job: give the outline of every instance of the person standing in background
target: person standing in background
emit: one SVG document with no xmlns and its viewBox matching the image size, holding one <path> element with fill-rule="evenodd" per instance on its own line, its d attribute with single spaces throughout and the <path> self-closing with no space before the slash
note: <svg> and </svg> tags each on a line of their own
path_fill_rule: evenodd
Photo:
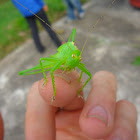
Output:
<svg viewBox="0 0 140 140">
<path fill-rule="evenodd" d="M 21 0 L 15 1 L 17 0 L 11 0 L 15 6 L 21 13 L 25 18 L 27 21 L 30 27 L 32 34 L 33 39 L 35 43 L 37 50 L 41 53 L 43 53 L 45 50 L 45 48 L 41 43 L 39 36 L 36 20 L 38 18 L 33 14 L 35 14 L 43 20 L 48 24 L 51 26 L 51 25 L 45 12 L 46 11 L 48 11 L 48 6 L 46 5 L 45 4 L 43 0 Z M 61 46 L 62 43 L 61 42 L 54 31 L 42 21 L 40 20 L 41 23 L 49 34 L 51 38 L 55 43 L 57 47 Z M 19 5 L 22 4 L 23 6 Z M 27 9 L 23 8 L 26 7 Z M 27 10 L 28 9 L 30 10 Z M 34 13 L 31 13 L 32 12 Z"/>
<path fill-rule="evenodd" d="M 66 4 L 67 8 L 67 18 L 68 16 L 67 22 L 70 22 L 75 20 L 76 18 L 76 16 L 74 12 L 75 8 L 77 10 L 79 18 L 82 19 L 84 17 L 85 13 L 85 11 L 83 9 L 79 0 L 64 0 L 62 1 Z"/>
</svg>

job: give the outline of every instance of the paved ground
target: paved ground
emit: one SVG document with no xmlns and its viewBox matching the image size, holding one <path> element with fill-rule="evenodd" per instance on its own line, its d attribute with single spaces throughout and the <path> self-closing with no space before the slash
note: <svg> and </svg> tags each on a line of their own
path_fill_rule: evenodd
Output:
<svg viewBox="0 0 140 140">
<path fill-rule="evenodd" d="M 138 67 L 133 66 L 131 63 L 134 60 L 135 56 L 140 55 L 140 11 L 138 11 L 129 6 L 127 0 L 121 0 L 115 4 L 115 6 L 110 9 L 106 11 L 106 15 L 104 19 L 97 27 L 90 37 L 83 54 L 83 61 L 86 65 L 87 69 L 93 74 L 97 71 L 101 70 L 105 70 L 113 72 L 116 76 L 118 81 L 118 99 L 126 99 L 132 102 L 136 105 L 139 115 L 140 113 L 140 66 Z M 18 49 L 0 62 L 0 107 L 5 123 L 5 140 L 24 140 L 24 119 L 26 104 L 26 96 L 29 89 L 33 82 L 42 78 L 42 74 L 30 76 L 21 77 L 17 75 L 18 72 L 27 68 L 29 68 L 39 63 L 39 58 L 47 56 L 56 52 L 56 47 L 45 32 L 41 32 L 41 36 L 43 44 L 48 48 L 45 54 L 41 55 L 34 49 L 34 45 L 32 40 L 27 41 Z M 105 12 L 107 1 L 95 0 L 85 5 L 86 11 L 86 16 L 83 20 L 74 22 L 73 24 L 64 24 L 65 18 L 61 19 L 53 25 L 56 29 L 60 28 L 64 28 L 65 32 L 62 36 L 66 39 L 68 38 L 74 26 L 77 30 L 76 39 L 76 43 L 80 50 L 81 49 L 88 34 L 91 29 L 97 18 Z M 87 94 L 90 88 L 90 82 L 85 89 L 85 94 Z M 140 114 L 138 120 L 139 136 L 140 134 Z"/>
</svg>

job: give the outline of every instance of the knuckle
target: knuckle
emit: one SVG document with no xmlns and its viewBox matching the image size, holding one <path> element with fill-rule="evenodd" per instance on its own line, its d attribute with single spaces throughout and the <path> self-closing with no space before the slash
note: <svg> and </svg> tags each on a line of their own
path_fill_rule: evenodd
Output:
<svg viewBox="0 0 140 140">
<path fill-rule="evenodd" d="M 137 121 L 137 113 L 138 115 L 137 110 L 135 106 L 135 105 L 130 102 L 126 100 L 119 100 L 121 101 L 117 102 L 118 109 L 121 110 L 119 112 L 123 115 L 121 116 L 125 116 L 123 117 L 128 121 L 130 121 L 128 122 L 134 126 L 136 125 Z"/>
</svg>

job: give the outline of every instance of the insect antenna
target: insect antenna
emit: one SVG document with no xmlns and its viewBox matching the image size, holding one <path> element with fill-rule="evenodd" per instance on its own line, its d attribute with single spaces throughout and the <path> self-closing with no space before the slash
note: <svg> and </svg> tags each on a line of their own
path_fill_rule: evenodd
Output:
<svg viewBox="0 0 140 140">
<path fill-rule="evenodd" d="M 56 33 L 67 45 L 72 52 L 74 51 L 69 47 L 69 46 L 62 36 L 55 31 L 54 30 L 51 26 L 42 19 L 37 15 L 30 10 L 26 7 L 20 3 L 16 0 L 13 0 L 16 2 L 20 5 L 31 13 L 43 22 L 50 28 L 55 32 L 56 32 Z"/>
<path fill-rule="evenodd" d="M 96 21 L 92 29 L 88 35 L 84 44 L 82 48 L 80 56 L 82 55 L 83 51 L 88 40 L 95 27 L 102 21 L 105 15 L 106 14 L 104 14 L 100 16 Z M 111 9 L 112 4 L 113 5 L 116 0 L 112 0 L 114 1 L 111 1 L 109 5 L 108 5 L 106 9 L 103 13 L 107 13 L 106 12 L 110 7 Z"/>
</svg>

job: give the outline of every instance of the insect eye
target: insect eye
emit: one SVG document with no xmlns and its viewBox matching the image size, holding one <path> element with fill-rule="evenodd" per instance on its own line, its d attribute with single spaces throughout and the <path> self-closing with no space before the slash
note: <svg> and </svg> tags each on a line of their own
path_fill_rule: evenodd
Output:
<svg viewBox="0 0 140 140">
<path fill-rule="evenodd" d="M 72 58 L 76 57 L 75 56 L 75 54 L 72 54 Z"/>
</svg>

